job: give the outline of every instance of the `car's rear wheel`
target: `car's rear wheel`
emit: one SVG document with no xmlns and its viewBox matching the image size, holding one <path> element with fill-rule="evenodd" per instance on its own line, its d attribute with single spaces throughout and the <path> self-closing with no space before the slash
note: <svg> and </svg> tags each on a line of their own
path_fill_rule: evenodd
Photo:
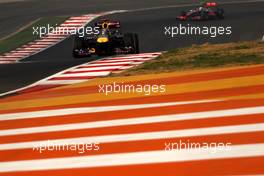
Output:
<svg viewBox="0 0 264 176">
<path fill-rule="evenodd" d="M 224 19 L 224 10 L 222 9 L 217 9 L 217 10 L 216 14 L 218 19 Z"/>
<path fill-rule="evenodd" d="M 133 49 L 131 53 L 131 54 L 135 54 L 139 53 L 139 46 L 138 35 L 134 33 L 128 33 L 124 35 L 124 40 L 126 48 L 127 47 L 132 47 Z"/>
<path fill-rule="evenodd" d="M 72 54 L 74 58 L 81 58 L 80 54 L 79 56 L 77 52 L 77 51 L 83 48 L 84 47 L 84 43 L 83 43 L 82 39 L 76 36 L 74 39 L 73 46 Z"/>
<path fill-rule="evenodd" d="M 181 14 L 181 16 L 186 16 L 187 13 L 184 11 L 182 11 Z"/>
<path fill-rule="evenodd" d="M 73 47 L 75 49 L 82 49 L 84 45 L 83 46 L 83 42 L 81 38 L 79 37 L 75 37 Z"/>
</svg>

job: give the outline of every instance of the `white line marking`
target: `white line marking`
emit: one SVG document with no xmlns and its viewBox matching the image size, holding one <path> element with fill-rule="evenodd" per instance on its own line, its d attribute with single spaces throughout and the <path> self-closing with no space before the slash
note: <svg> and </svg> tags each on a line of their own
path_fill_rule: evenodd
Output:
<svg viewBox="0 0 264 176">
<path fill-rule="evenodd" d="M 34 48 L 41 48 L 49 46 L 48 44 L 30 44 L 28 45 L 23 46 L 21 47 Z"/>
<path fill-rule="evenodd" d="M 23 49 L 26 50 L 33 50 L 37 51 L 38 50 L 42 50 L 44 48 L 40 47 L 36 47 L 38 46 L 34 47 L 27 47 Z M 23 47 L 24 47 L 24 46 L 23 45 Z"/>
<path fill-rule="evenodd" d="M 60 40 L 56 39 L 52 39 L 42 38 L 34 41 L 37 42 L 56 42 Z"/>
<path fill-rule="evenodd" d="M 5 64 L 12 63 L 12 61 L 8 61 L 0 60 L 1 65 L 2 64 Z"/>
<path fill-rule="evenodd" d="M 18 53 L 13 52 L 15 53 L 10 53 L 7 55 L 5 56 L 21 56 L 21 57 L 29 55 L 31 53 L 22 53 L 16 52 Z"/>
<path fill-rule="evenodd" d="M 0 172 L 10 172 L 27 171 L 50 170 L 62 169 L 77 168 L 85 168 L 117 166 L 133 165 L 137 164 L 140 165 L 144 164 L 165 163 L 192 161 L 204 160 L 219 159 L 252 157 L 263 156 L 264 154 L 264 144 L 263 143 L 259 144 L 235 145 L 231 146 L 229 150 L 217 150 L 212 148 L 207 150 L 187 149 L 168 151 L 162 150 L 158 151 L 136 152 L 127 153 L 109 154 L 90 156 L 67 157 L 61 158 L 47 159 L 43 159 L 22 161 L 0 162 Z"/>
<path fill-rule="evenodd" d="M 30 118 L 46 117 L 55 116 L 59 116 L 75 114 L 92 113 L 110 111 L 126 110 L 144 108 L 161 107 L 168 106 L 183 105 L 187 104 L 204 103 L 211 102 L 215 102 L 218 100 L 198 100 L 196 101 L 184 101 L 178 102 L 160 103 L 146 104 L 130 105 L 110 106 L 89 107 L 75 108 L 67 108 L 51 110 L 36 111 L 24 112 L 16 113 L 0 114 L 0 121 L 7 120 L 25 119 Z"/>
<path fill-rule="evenodd" d="M 35 54 L 35 52 L 40 50 L 41 49 L 43 48 L 18 48 L 19 50 L 30 51 L 34 52 Z"/>
<path fill-rule="evenodd" d="M 68 19 L 73 20 L 87 20 L 92 17 L 71 17 Z"/>
<path fill-rule="evenodd" d="M 3 61 L 7 61 L 5 60 L 11 61 L 15 61 L 19 58 L 21 57 L 12 57 L 14 56 L 10 57 L 6 57 L 4 56 L 0 58 L 4 60 L 0 60 Z"/>
<path fill-rule="evenodd" d="M 222 126 L 218 127 L 198 128 L 178 130 L 161 131 L 155 132 L 134 133 L 124 134 L 105 135 L 97 136 L 82 137 L 74 138 L 70 138 L 50 140 L 48 142 L 59 145 L 63 145 L 67 144 L 69 145 L 82 143 L 102 143 L 125 142 L 137 141 L 148 140 L 165 139 L 174 138 L 193 137 L 197 136 L 220 135 L 254 132 L 259 132 L 264 131 L 264 123 L 260 123 L 256 124 L 242 125 Z M 10 143 L 4 144 L 0 144 L 0 150 L 7 150 L 22 149 L 31 148 L 45 144 L 48 140 L 41 140 L 41 141 Z"/>
<path fill-rule="evenodd" d="M 231 146 L 230 151 L 224 150 L 219 150 L 215 151 L 215 149 L 202 150 L 192 149 L 186 149 L 170 151 L 158 151 L 138 152 L 115 154 L 107 154 L 103 155 L 71 157 L 63 158 L 35 160 L 22 161 L 4 162 L 0 163 L 0 172 L 11 172 L 24 171 L 51 170 L 55 169 L 84 168 L 103 167 L 112 166 L 121 166 L 139 164 L 167 163 L 176 162 L 192 161 L 203 160 L 231 158 L 251 157 L 264 156 L 264 144 L 248 144 L 246 145 L 237 145 Z"/>
<path fill-rule="evenodd" d="M 143 63 L 145 62 L 134 62 L 131 64 L 133 66 L 131 67 L 142 64 Z"/>
<path fill-rule="evenodd" d="M 21 56 L 15 55 L 17 56 L 13 55 L 5 55 L 2 57 L 9 58 L 19 58 Z"/>
<path fill-rule="evenodd" d="M 102 67 L 97 66 L 99 67 L 84 68 L 78 68 L 74 70 L 70 71 L 72 72 L 87 71 L 94 71 L 103 70 L 107 70 L 112 69 L 113 70 L 118 69 L 122 66 L 100 66 Z"/>
<path fill-rule="evenodd" d="M 54 44 L 55 41 L 50 42 L 52 41 L 47 42 L 41 41 L 36 41 L 38 42 L 34 42 L 31 44 L 42 45 L 47 45 Z"/>
<path fill-rule="evenodd" d="M 133 62 L 140 61 L 147 61 L 152 59 L 153 58 L 143 59 L 132 59 L 125 58 L 121 59 L 110 59 L 98 61 L 97 63 L 111 63 L 120 62 L 129 61 Z"/>
<path fill-rule="evenodd" d="M 122 69 L 123 70 L 129 69 L 135 66 L 133 65 L 131 66 L 122 66 L 121 69 L 120 67 L 118 71 L 117 69 L 117 72 L 120 71 L 120 73 Z"/>
<path fill-rule="evenodd" d="M 29 51 L 19 50 L 15 50 L 10 52 L 11 53 L 26 53 L 30 54 L 34 52 L 33 51 Z"/>
<path fill-rule="evenodd" d="M 147 53 L 145 54 L 132 55 L 128 56 L 117 57 L 118 59 L 122 59 L 129 58 L 127 59 L 136 58 L 142 58 L 142 59 L 146 58 L 150 58 L 155 57 L 161 54 L 161 53 L 150 54 Z"/>
<path fill-rule="evenodd" d="M 66 24 L 81 24 L 87 22 L 87 20 L 67 20 L 63 23 Z"/>
<path fill-rule="evenodd" d="M 85 24 L 83 23 L 73 23 L 75 24 L 69 23 L 65 24 L 65 23 L 60 26 L 63 28 L 69 28 L 67 27 L 72 28 L 78 28 L 83 26 Z"/>
<path fill-rule="evenodd" d="M 95 72 L 79 73 L 74 73 L 64 74 L 54 77 L 57 78 L 55 77 L 59 78 L 66 77 L 64 78 L 69 77 L 81 77 L 79 78 L 89 76 L 95 76 L 97 77 L 109 75 L 111 72 L 109 71 L 104 71 L 102 72 Z"/>
<path fill-rule="evenodd" d="M 124 64 L 122 65 L 130 64 L 133 62 L 121 61 L 120 62 L 112 63 L 94 63 L 92 64 L 88 63 L 87 66 L 85 64 L 84 67 L 89 68 L 89 66 L 93 66 L 91 67 L 96 66 L 109 66 L 120 65 Z"/>
<path fill-rule="evenodd" d="M 73 130 L 88 129 L 95 128 L 120 126 L 129 125 L 137 125 L 150 123 L 171 122 L 184 120 L 207 119 L 214 118 L 218 118 L 230 116 L 252 115 L 255 114 L 264 114 L 264 107 L 255 107 L 253 108 L 248 108 L 234 109 L 226 110 L 208 111 L 202 112 L 186 113 L 169 115 L 155 116 L 141 117 L 125 119 L 107 120 L 100 121 L 100 119 L 97 120 L 99 121 L 93 122 L 75 123 L 71 124 L 57 125 L 38 127 L 20 128 L 5 130 L 0 130 L 0 136 L 16 135 L 27 134 L 40 133 L 49 132 L 62 131 Z"/>
<path fill-rule="evenodd" d="M 46 80 L 48 81 L 44 81 L 40 83 L 38 84 L 40 85 L 61 85 L 74 84 L 88 81 L 86 80 Z"/>
</svg>

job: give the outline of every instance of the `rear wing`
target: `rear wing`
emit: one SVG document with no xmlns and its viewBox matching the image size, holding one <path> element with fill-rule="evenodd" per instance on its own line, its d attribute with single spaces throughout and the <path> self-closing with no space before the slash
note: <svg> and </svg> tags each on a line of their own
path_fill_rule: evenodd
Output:
<svg viewBox="0 0 264 176">
<path fill-rule="evenodd" d="M 203 5 L 206 7 L 217 7 L 219 5 L 215 2 L 207 2 Z"/>
<path fill-rule="evenodd" d="M 100 21 L 95 23 L 95 26 L 101 28 L 108 28 L 109 29 L 120 28 L 121 26 L 119 21 L 114 21 L 106 20 L 102 20 Z"/>
</svg>

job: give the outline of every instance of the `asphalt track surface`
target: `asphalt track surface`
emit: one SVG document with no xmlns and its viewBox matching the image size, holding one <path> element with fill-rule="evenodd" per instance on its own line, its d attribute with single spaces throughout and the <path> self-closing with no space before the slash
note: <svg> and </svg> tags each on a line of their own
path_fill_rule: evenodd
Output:
<svg viewBox="0 0 264 176">
<path fill-rule="evenodd" d="M 197 3 L 197 0 L 140 0 L 95 0 L 73 0 L 44 0 L 23 0 L 19 1 L 1 0 L 0 3 L 0 38 L 1 38 L 15 31 L 29 23 L 30 21 L 38 19 L 40 17 L 61 15 L 72 16 L 82 14 L 99 12 L 100 11 L 106 11 L 124 9 L 134 9 L 154 7 L 167 6 L 182 4 L 191 3 Z M 221 0 L 218 2 L 227 2 L 230 0 Z M 246 0 L 232 0 L 235 1 L 248 1 Z M 8 1 L 11 3 L 2 3 Z"/>
<path fill-rule="evenodd" d="M 189 9 L 191 7 L 174 7 L 160 8 L 152 10 L 143 10 L 125 13 L 111 15 L 106 18 L 121 20 L 124 32 L 135 32 L 139 34 L 141 52 L 151 52 L 167 50 L 179 47 L 189 46 L 193 44 L 199 44 L 207 42 L 214 43 L 218 43 L 234 41 L 259 39 L 263 36 L 264 26 L 264 2 L 259 2 L 257 3 L 230 4 L 222 6 L 226 12 L 227 18 L 219 21 L 196 22 L 192 22 L 189 24 L 196 26 L 232 26 L 232 35 L 213 38 L 201 36 L 187 36 L 174 38 L 170 38 L 164 35 L 164 26 L 177 26 L 180 24 L 174 18 L 183 10 Z M 87 59 L 74 60 L 71 56 L 72 38 L 68 38 L 59 44 L 31 57 L 27 58 L 23 62 L 18 64 L 0 65 L 0 92 L 4 92 L 22 87 L 65 69 L 88 61 Z M 122 8 L 122 6 L 113 6 L 116 9 L 124 9 L 127 5 L 127 4 Z M 55 14 L 50 12 L 50 15 L 58 15 L 60 11 L 58 9 Z M 172 3 L 172 1 L 165 1 L 165 5 Z M 142 5 L 134 8 L 143 8 L 146 6 L 141 4 Z M 79 13 L 88 12 L 80 10 Z M 38 15 L 43 15 L 40 10 Z M 73 9 L 72 14 L 76 13 Z M 151 6 L 157 6 L 155 3 Z M 105 10 L 107 9 L 96 9 L 99 10 Z M 2 4 L 0 8 L 4 8 Z M 112 8 L 108 8 L 107 10 L 113 9 Z M 36 13 L 31 16 L 36 16 Z M 21 13 L 18 9 L 18 13 Z"/>
</svg>

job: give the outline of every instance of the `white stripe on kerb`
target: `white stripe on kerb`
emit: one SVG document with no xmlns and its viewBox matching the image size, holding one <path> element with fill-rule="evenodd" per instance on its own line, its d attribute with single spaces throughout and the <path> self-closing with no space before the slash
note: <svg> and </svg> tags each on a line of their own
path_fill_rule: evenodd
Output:
<svg viewBox="0 0 264 176">
<path fill-rule="evenodd" d="M 44 117 L 59 116 L 76 114 L 93 113 L 109 111 L 128 110 L 132 109 L 147 108 L 159 107 L 170 106 L 180 105 L 191 104 L 200 103 L 215 102 L 218 100 L 199 100 L 195 101 L 181 101 L 177 102 L 161 103 L 146 104 L 130 105 L 110 106 L 89 107 L 71 108 L 67 108 L 51 110 L 34 111 L 28 112 L 11 113 L 5 114 L 0 114 L 0 121 L 9 120 L 25 119 L 32 118 L 39 118 Z"/>
<path fill-rule="evenodd" d="M 218 159 L 236 158 L 253 157 L 264 156 L 264 145 L 263 143 L 257 144 L 237 145 L 231 146 L 230 149 L 221 150 L 217 150 L 213 148 L 209 148 L 208 150 L 196 149 L 187 149 L 168 151 L 163 150 L 159 151 L 136 152 L 126 153 L 111 154 L 88 156 L 69 157 L 50 159 L 28 160 L 5 162 L 0 162 L 0 172 L 11 172 L 26 171 L 49 170 L 58 169 L 81 168 L 106 167 L 109 166 L 118 166 L 146 164 L 163 163 L 179 162 L 190 161 Z"/>
<path fill-rule="evenodd" d="M 98 121 L 92 122 L 75 123 L 69 124 L 57 125 L 37 127 L 21 128 L 12 129 L 4 130 L 0 130 L 0 136 L 2 136 L 28 134 L 61 131 L 74 130 L 87 129 L 96 128 L 109 127 L 129 125 L 138 125 L 150 123 L 174 122 L 176 121 L 187 120 L 218 118 L 231 116 L 241 117 L 243 115 L 264 114 L 264 108 L 241 108 L 243 109 L 238 109 L 222 110 L 214 111 L 196 112 L 192 113 L 174 114 L 170 115 L 152 116 L 123 119 L 103 120 L 98 119 Z"/>
</svg>

